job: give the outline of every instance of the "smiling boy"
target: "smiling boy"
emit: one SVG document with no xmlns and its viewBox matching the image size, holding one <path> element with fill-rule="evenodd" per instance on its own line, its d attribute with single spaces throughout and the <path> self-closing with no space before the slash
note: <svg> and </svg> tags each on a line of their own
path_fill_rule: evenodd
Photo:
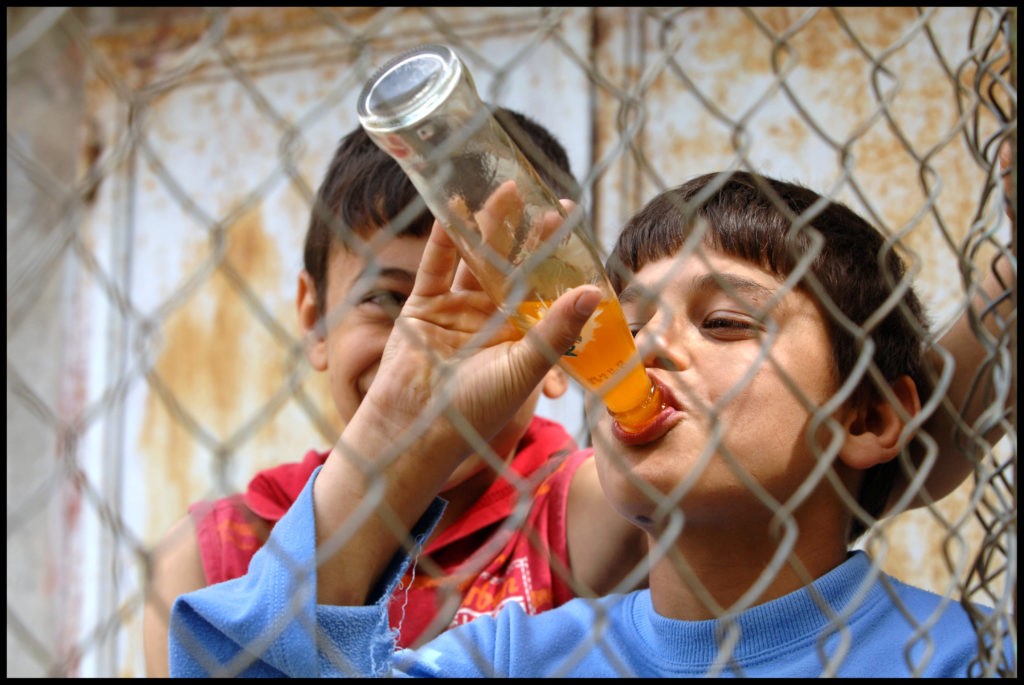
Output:
<svg viewBox="0 0 1024 685">
<path fill-rule="evenodd" d="M 514 601 L 533 614 L 559 605 L 579 594 L 603 594 L 616 588 L 645 556 L 643 535 L 611 511 L 599 487 L 593 458 L 577 449 L 574 440 L 560 424 L 534 414 L 541 394 L 556 399 L 567 390 L 567 376 L 557 367 L 546 373 L 481 451 L 458 464 L 437 492 L 449 503 L 415 567 L 410 567 L 391 603 L 391 619 L 400 646 L 411 645 Z M 380 370 L 385 345 L 412 289 L 433 219 L 401 168 L 358 127 L 340 140 L 320 186 L 305 240 L 304 267 L 297 279 L 296 308 L 309 362 L 314 371 L 326 374 L 335 410 L 344 422 L 352 421 Z M 177 595 L 244 575 L 252 558 L 302 489 L 312 472 L 326 461 L 329 451 L 310 450 L 300 462 L 285 463 L 256 474 L 245 491 L 210 502 L 198 502 L 164 537 L 155 552 L 155 566 L 145 612 L 144 631 L 148 676 L 167 676 L 167 630 L 170 605 Z M 500 107 L 495 114 L 535 165 L 544 181 L 561 196 L 573 197 L 578 193 L 564 148 L 547 129 L 519 112 Z M 386 535 L 396 546 L 403 536 L 389 531 Z M 413 473 L 408 482 L 413 488 L 419 479 Z"/>
<path fill-rule="evenodd" d="M 645 533 L 650 547 L 649 589 L 598 599 L 578 599 L 534 617 L 514 606 L 449 631 L 419 649 L 394 652 L 385 607 L 409 559 L 389 532 L 398 527 L 422 541 L 442 514 L 441 486 L 472 448 L 448 417 L 454 409 L 484 437 L 494 434 L 551 366 L 544 349 L 567 349 L 597 305 L 600 293 L 586 285 L 564 294 L 525 338 L 507 326 L 481 346 L 473 335 L 496 312 L 444 234 L 434 228 L 414 286 L 385 349 L 380 370 L 332 453 L 273 532 L 274 553 L 258 552 L 246 577 L 186 595 L 173 606 L 171 638 L 172 674 L 317 675 L 535 676 L 644 677 L 719 675 L 794 677 L 968 676 L 978 638 L 962 606 L 879 573 L 866 553 L 849 548 L 864 524 L 881 512 L 928 389 L 921 343 L 929 328 L 897 254 L 885 249 L 884 237 L 853 212 L 800 186 L 748 173 L 708 174 L 658 196 L 627 224 L 609 263 L 648 373 L 667 399 L 657 424 L 638 441 L 596 404 L 589 411 L 600 484 L 613 509 Z M 484 210 L 478 221 L 501 221 Z M 415 473 L 417 489 L 402 486 Z"/>
</svg>

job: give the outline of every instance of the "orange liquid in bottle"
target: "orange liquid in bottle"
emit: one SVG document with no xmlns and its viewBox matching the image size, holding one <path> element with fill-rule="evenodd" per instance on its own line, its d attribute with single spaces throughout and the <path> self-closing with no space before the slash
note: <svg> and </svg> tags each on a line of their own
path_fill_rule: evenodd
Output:
<svg viewBox="0 0 1024 685">
<path fill-rule="evenodd" d="M 635 343 L 618 301 L 613 298 L 603 300 L 584 328 L 576 342 L 561 358 L 560 365 L 587 389 L 599 395 L 623 428 L 637 430 L 657 415 L 662 407 L 660 392 L 647 375 L 639 357 Z M 533 325 L 546 314 L 549 304 L 541 301 L 525 301 L 517 309 L 516 323 L 525 329 Z"/>
</svg>

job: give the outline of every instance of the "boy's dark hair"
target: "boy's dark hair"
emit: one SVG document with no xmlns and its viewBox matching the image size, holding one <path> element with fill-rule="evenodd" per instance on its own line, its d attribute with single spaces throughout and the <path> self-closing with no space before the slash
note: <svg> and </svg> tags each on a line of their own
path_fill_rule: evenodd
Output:
<svg viewBox="0 0 1024 685">
<path fill-rule="evenodd" d="M 627 223 L 609 257 L 608 271 L 617 292 L 628 284 L 625 279 L 651 262 L 675 255 L 703 219 L 708 223 L 703 245 L 760 266 L 779 277 L 788 277 L 804 259 L 806 272 L 795 286 L 822 301 L 807 279 L 816 280 L 825 296 L 825 312 L 838 381 L 851 375 L 868 337 L 874 344 L 872 362 L 888 382 L 906 374 L 914 381 L 924 402 L 930 386 L 921 343 L 927 337 L 929 325 L 921 303 L 907 279 L 904 262 L 880 232 L 846 206 L 802 186 L 745 172 L 724 172 L 704 175 L 659 195 Z M 866 471 L 858 495 L 858 503 L 873 519 L 881 514 L 899 469 L 897 458 Z M 851 401 L 864 401 L 878 394 L 870 382 L 861 382 Z M 863 521 L 855 515 L 848 540 L 852 542 L 867 529 Z"/>
<path fill-rule="evenodd" d="M 304 268 L 311 275 L 316 289 L 318 314 L 324 315 L 327 271 L 331 246 L 338 244 L 354 250 L 377 231 L 386 228 L 400 236 L 423 237 L 429 234 L 434 218 L 421 200 L 415 187 L 398 164 L 372 141 L 361 127 L 357 127 L 340 141 L 317 193 L 304 243 Z M 503 107 L 494 110 L 493 115 L 534 166 L 540 176 L 560 198 L 579 200 L 579 188 L 572 175 L 567 152 L 558 140 L 545 128 L 525 115 Z"/>
</svg>

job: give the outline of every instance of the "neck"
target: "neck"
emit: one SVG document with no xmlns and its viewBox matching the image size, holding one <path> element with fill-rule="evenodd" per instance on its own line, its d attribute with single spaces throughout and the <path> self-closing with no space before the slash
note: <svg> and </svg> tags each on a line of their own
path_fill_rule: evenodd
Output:
<svg viewBox="0 0 1024 685">
<path fill-rule="evenodd" d="M 790 545 L 784 533 L 774 534 L 766 526 L 754 533 L 751 527 L 742 527 L 684 530 L 676 542 L 663 557 L 653 563 L 650 575 L 650 586 L 654 608 L 661 616 L 685 620 L 703 620 L 719 618 L 726 610 L 738 611 L 779 598 L 809 584 L 846 560 L 847 552 L 842 530 L 822 534 L 820 522 L 815 526 L 797 523 L 800 534 L 788 554 L 784 552 Z M 650 549 L 654 549 L 657 536 L 649 534 Z M 809 539 L 809 530 L 814 530 L 813 539 Z"/>
<path fill-rule="evenodd" d="M 444 513 L 432 532 L 430 538 L 426 541 L 425 546 L 463 516 L 483 495 L 487 490 L 499 477 L 495 470 L 488 465 L 482 463 L 478 470 L 464 480 L 444 491 L 439 494 L 447 503 Z M 511 459 L 511 454 L 505 463 Z M 470 459 L 479 459 L 474 456 Z"/>
</svg>

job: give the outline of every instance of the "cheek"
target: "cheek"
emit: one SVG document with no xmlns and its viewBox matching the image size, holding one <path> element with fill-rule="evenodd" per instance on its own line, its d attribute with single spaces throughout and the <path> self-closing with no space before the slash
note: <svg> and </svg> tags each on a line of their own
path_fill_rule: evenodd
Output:
<svg viewBox="0 0 1024 685">
<path fill-rule="evenodd" d="M 375 375 L 381 359 L 380 349 L 359 340 L 358 344 L 350 344 L 339 349 L 335 358 L 336 364 L 345 380 L 345 382 L 362 393 L 366 392 Z"/>
<path fill-rule="evenodd" d="M 740 458 L 745 468 L 767 486 L 776 476 L 794 477 L 803 473 L 814 460 L 808 440 L 808 431 L 817 408 L 825 404 L 833 394 L 834 382 L 827 375 L 811 373 L 807 370 L 820 368 L 813 354 L 807 355 L 803 366 L 790 364 L 791 374 L 787 379 L 781 369 L 766 363 L 747 385 L 733 395 L 719 415 L 724 435 L 723 442 L 730 452 Z M 783 466 L 780 473 L 776 473 L 776 466 Z"/>
<path fill-rule="evenodd" d="M 760 346 L 752 346 L 700 367 L 701 377 L 705 379 L 707 396 L 702 398 L 709 407 L 722 409 L 722 415 L 745 416 L 747 421 L 772 424 L 779 421 L 781 425 L 804 423 L 814 409 L 827 403 L 837 388 L 831 373 L 832 363 L 829 342 L 811 332 L 802 336 L 784 335 L 777 339 L 763 356 Z"/>
<path fill-rule="evenodd" d="M 790 384 L 770 362 L 764 361 L 752 376 L 723 379 L 710 399 L 714 406 L 720 409 L 718 414 L 730 427 L 742 429 L 760 425 L 763 437 L 770 438 L 772 434 L 794 424 L 804 425 L 808 413 Z M 801 386 L 800 378 L 794 378 L 793 382 Z M 812 399 L 817 395 L 812 395 L 807 399 Z"/>
<path fill-rule="evenodd" d="M 370 384 L 378 368 L 386 337 L 357 327 L 353 327 L 343 334 L 331 336 L 330 342 L 328 368 L 331 390 L 339 410 L 344 414 L 350 414 L 354 412 Z"/>
</svg>

